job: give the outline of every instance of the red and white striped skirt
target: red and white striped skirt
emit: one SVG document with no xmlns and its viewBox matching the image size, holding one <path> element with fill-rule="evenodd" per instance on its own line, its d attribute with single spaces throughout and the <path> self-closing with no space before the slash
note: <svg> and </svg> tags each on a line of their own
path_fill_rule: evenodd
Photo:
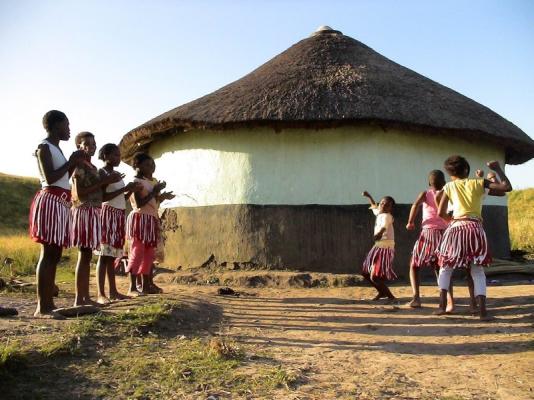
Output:
<svg viewBox="0 0 534 400">
<path fill-rule="evenodd" d="M 129 240 L 137 239 L 147 246 L 153 247 L 157 247 L 157 245 L 159 234 L 159 219 L 154 216 L 137 212 L 131 212 L 128 216 L 127 220 L 126 235 Z"/>
<path fill-rule="evenodd" d="M 368 274 L 372 277 L 381 279 L 392 280 L 397 277 L 393 269 L 394 248 L 385 248 L 373 246 L 367 255 L 362 268 L 362 273 Z"/>
<path fill-rule="evenodd" d="M 412 252 L 411 267 L 415 268 L 426 267 L 438 268 L 437 257 L 437 253 L 444 233 L 444 229 L 424 228 L 421 232 L 415 244 Z"/>
<path fill-rule="evenodd" d="M 101 207 L 85 206 L 71 208 L 71 228 L 70 232 L 71 240 L 71 247 L 88 248 L 94 250 L 100 249 L 99 248 L 102 235 L 101 228 Z"/>
<path fill-rule="evenodd" d="M 472 264 L 483 266 L 488 266 L 492 260 L 488 247 L 486 235 L 480 221 L 471 219 L 453 221 L 445 231 L 438 252 L 438 263 L 441 268 L 467 268 Z"/>
<path fill-rule="evenodd" d="M 71 197 L 70 191 L 61 188 L 51 187 L 46 187 L 39 191 L 35 196 L 30 206 L 29 221 L 29 233 L 32 240 L 39 243 L 44 244 L 56 245 L 62 247 L 68 247 L 70 243 L 69 236 Z"/>
<path fill-rule="evenodd" d="M 117 249 L 121 249 L 124 247 L 126 230 L 125 221 L 125 209 L 120 209 L 104 204 L 102 207 L 101 223 L 102 235 L 101 243 L 106 244 Z"/>
</svg>

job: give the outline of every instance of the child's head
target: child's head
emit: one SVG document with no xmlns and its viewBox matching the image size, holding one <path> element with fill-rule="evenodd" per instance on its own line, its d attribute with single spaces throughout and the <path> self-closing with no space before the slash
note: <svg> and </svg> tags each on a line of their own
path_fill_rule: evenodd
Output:
<svg viewBox="0 0 534 400">
<path fill-rule="evenodd" d="M 150 176 L 154 173 L 155 169 L 155 164 L 153 159 L 148 154 L 144 153 L 136 153 L 133 158 L 133 166 L 136 171 L 142 176 Z"/>
<path fill-rule="evenodd" d="M 83 151 L 89 156 L 93 156 L 96 151 L 96 142 L 93 134 L 89 132 L 81 132 L 76 135 L 75 140 L 75 144 L 78 149 Z"/>
<path fill-rule="evenodd" d="M 454 155 L 447 158 L 444 163 L 444 167 L 448 174 L 451 176 L 462 179 L 468 177 L 470 172 L 470 165 L 464 157 L 458 155 Z"/>
<path fill-rule="evenodd" d="M 108 143 L 101 147 L 99 151 L 98 158 L 111 166 L 116 167 L 120 164 L 121 158 L 120 150 L 117 145 L 112 143 Z"/>
<path fill-rule="evenodd" d="M 396 204 L 394 199 L 390 196 L 385 196 L 380 200 L 379 205 L 379 212 L 382 213 L 392 213 L 393 209 L 395 205 Z"/>
<path fill-rule="evenodd" d="M 67 116 L 63 112 L 56 110 L 51 110 L 46 113 L 43 117 L 42 121 L 44 129 L 50 134 L 56 134 L 60 140 L 68 140 L 70 137 L 70 133 L 69 122 Z"/>
<path fill-rule="evenodd" d="M 444 173 L 440 170 L 433 170 L 429 173 L 428 177 L 428 181 L 429 185 L 437 190 L 441 190 L 445 184 L 445 178 Z"/>
</svg>

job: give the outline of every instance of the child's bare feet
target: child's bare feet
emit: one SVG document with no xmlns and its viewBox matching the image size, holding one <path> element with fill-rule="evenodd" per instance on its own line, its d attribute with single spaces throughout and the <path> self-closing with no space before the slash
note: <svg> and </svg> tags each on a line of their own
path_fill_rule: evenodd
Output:
<svg viewBox="0 0 534 400">
<path fill-rule="evenodd" d="M 40 312 L 36 311 L 33 316 L 36 318 L 43 319 L 49 319 L 62 320 L 66 319 L 66 317 L 54 311 L 44 312 Z"/>
<path fill-rule="evenodd" d="M 117 293 L 110 294 L 110 300 L 123 300 L 130 299 L 130 297 L 126 295 L 124 295 L 120 293 L 116 292 Z"/>
<path fill-rule="evenodd" d="M 434 310 L 432 314 L 435 315 L 439 316 L 444 315 L 446 315 L 447 311 L 441 308 L 436 309 L 438 310 Z"/>
<path fill-rule="evenodd" d="M 103 305 L 107 305 L 111 303 L 111 300 L 108 298 L 104 296 L 98 296 L 97 301 L 98 304 Z"/>
<path fill-rule="evenodd" d="M 153 283 L 152 283 L 148 291 L 149 294 L 159 294 L 163 293 L 163 289 L 162 289 Z"/>
<path fill-rule="evenodd" d="M 446 314 L 453 314 L 455 310 L 455 306 L 454 305 L 450 305 L 448 304 L 445 311 Z"/>
<path fill-rule="evenodd" d="M 141 296 L 145 296 L 145 293 L 141 292 L 137 290 L 129 290 L 127 294 L 130 298 L 140 297 Z"/>
<path fill-rule="evenodd" d="M 412 308 L 421 308 L 421 302 L 420 298 L 413 298 L 411 302 L 407 304 Z"/>
</svg>

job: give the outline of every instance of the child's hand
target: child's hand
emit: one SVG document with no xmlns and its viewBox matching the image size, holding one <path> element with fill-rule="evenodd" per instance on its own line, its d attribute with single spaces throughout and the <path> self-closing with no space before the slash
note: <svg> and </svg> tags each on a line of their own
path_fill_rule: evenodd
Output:
<svg viewBox="0 0 534 400">
<path fill-rule="evenodd" d="M 362 191 L 362 196 L 370 198 L 368 197 L 370 197 L 372 196 L 368 193 L 370 192 L 364 191 L 363 193 Z"/>
<path fill-rule="evenodd" d="M 69 162 L 71 165 L 78 166 L 85 158 L 85 152 L 82 150 L 76 150 L 71 154 L 69 158 Z"/>
<path fill-rule="evenodd" d="M 375 241 L 379 241 L 382 237 L 382 233 L 377 233 L 377 234 L 373 236 L 373 237 Z"/>
<path fill-rule="evenodd" d="M 494 160 L 494 161 L 487 162 L 487 166 L 492 170 L 496 171 L 500 169 L 501 169 L 500 163 L 498 161 Z"/>
<path fill-rule="evenodd" d="M 477 169 L 475 173 L 475 176 L 478 178 L 483 178 L 484 176 L 484 171 L 480 169 Z"/>
<path fill-rule="evenodd" d="M 110 174 L 104 177 L 102 183 L 107 185 L 108 184 L 119 182 L 121 180 L 125 177 L 125 174 L 115 171 Z"/>
<path fill-rule="evenodd" d="M 164 181 L 158 181 L 154 186 L 153 191 L 157 193 L 159 192 L 166 187 L 166 182 Z"/>
<path fill-rule="evenodd" d="M 409 230 L 414 230 L 415 228 L 415 224 L 413 223 L 409 223 L 406 225 L 406 229 Z"/>
<path fill-rule="evenodd" d="M 135 192 L 139 192 L 144 187 L 138 182 L 131 182 L 127 184 L 125 188 L 125 191 L 135 193 Z"/>
<path fill-rule="evenodd" d="M 175 196 L 172 192 L 165 192 L 161 193 L 160 198 L 162 200 L 171 200 L 176 197 Z"/>
</svg>

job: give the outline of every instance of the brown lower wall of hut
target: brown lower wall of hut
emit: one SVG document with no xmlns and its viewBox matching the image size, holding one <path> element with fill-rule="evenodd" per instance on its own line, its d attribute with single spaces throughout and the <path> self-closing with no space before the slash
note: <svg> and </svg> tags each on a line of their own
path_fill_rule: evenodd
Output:
<svg viewBox="0 0 534 400">
<path fill-rule="evenodd" d="M 215 206 L 172 208 L 164 211 L 162 224 L 165 240 L 165 264 L 174 267 L 181 266 L 185 268 L 201 266 L 209 259 L 213 263 L 246 263 L 263 268 L 338 273 L 359 273 L 361 264 L 373 243 L 372 236 L 374 217 L 366 205 L 297 205 L 219 205 Z M 487 233 L 492 253 L 495 257 L 504 258 L 509 257 L 510 251 L 507 216 L 507 206 L 484 206 L 483 212 L 485 229 Z M 396 249 L 395 266 L 398 276 L 407 280 L 410 254 L 419 231 L 409 232 L 405 228 L 410 208 L 408 204 L 398 204 L 395 209 L 395 224 Z"/>
</svg>

